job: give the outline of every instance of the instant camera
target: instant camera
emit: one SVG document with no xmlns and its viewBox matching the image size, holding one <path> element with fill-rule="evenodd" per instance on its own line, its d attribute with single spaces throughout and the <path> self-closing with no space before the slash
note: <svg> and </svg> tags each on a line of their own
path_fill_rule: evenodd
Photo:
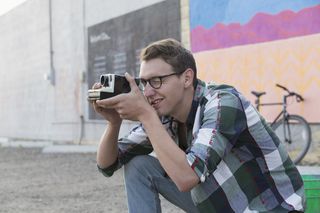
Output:
<svg viewBox="0 0 320 213">
<path fill-rule="evenodd" d="M 129 83 L 124 76 L 113 74 L 104 74 L 100 76 L 100 82 L 102 86 L 101 88 L 97 89 L 92 89 L 88 90 L 88 100 L 92 101 L 106 99 L 117 95 L 123 93 L 127 93 L 131 91 L 131 89 Z M 139 80 L 135 79 L 137 85 L 139 85 Z"/>
</svg>

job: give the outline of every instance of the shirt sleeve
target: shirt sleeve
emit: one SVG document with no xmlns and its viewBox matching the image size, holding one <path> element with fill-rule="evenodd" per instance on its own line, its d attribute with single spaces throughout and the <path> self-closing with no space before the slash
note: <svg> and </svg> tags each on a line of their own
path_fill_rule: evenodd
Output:
<svg viewBox="0 0 320 213">
<path fill-rule="evenodd" d="M 199 126 L 198 130 L 194 131 L 192 145 L 187 154 L 188 161 L 191 167 L 199 177 L 201 182 L 205 181 L 206 177 L 210 175 L 217 167 L 221 160 L 231 149 L 235 144 L 241 132 L 247 127 L 246 122 L 246 117 L 241 102 L 240 98 L 236 95 L 228 91 L 217 91 L 206 96 L 203 105 L 198 107 L 196 118 L 195 121 L 199 124 L 193 124 Z"/>
<path fill-rule="evenodd" d="M 110 166 L 106 168 L 100 168 L 98 165 L 98 169 L 104 176 L 108 177 L 112 176 L 115 171 L 119 169 L 125 164 L 131 160 L 134 157 L 138 155 L 146 155 L 152 152 L 153 150 L 152 146 L 146 134 L 142 125 L 141 123 L 140 125 L 136 127 L 126 136 L 118 140 L 118 156 L 116 161 Z"/>
<path fill-rule="evenodd" d="M 110 166 L 106 168 L 100 168 L 98 165 L 98 169 L 104 176 L 108 177 L 112 176 L 115 171 L 119 169 L 125 164 L 129 162 L 132 158 L 138 155 L 146 155 L 150 154 L 153 150 L 153 148 L 147 135 L 142 124 L 140 124 L 131 130 L 128 135 L 118 140 L 118 156 L 116 161 Z M 169 135 L 174 139 L 175 135 L 174 132 L 176 131 L 173 127 L 173 122 L 172 118 L 168 117 L 160 117 L 161 121 L 163 125 L 166 129 Z"/>
</svg>

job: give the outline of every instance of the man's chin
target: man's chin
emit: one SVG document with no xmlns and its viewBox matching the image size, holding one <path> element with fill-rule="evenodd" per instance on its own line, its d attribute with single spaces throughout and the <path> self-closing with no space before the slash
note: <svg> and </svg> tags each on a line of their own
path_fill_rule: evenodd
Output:
<svg viewBox="0 0 320 213">
<path fill-rule="evenodd" d="M 157 113 L 158 116 L 165 116 L 166 114 L 162 112 L 159 108 L 157 109 L 154 108 Z"/>
<path fill-rule="evenodd" d="M 156 111 L 158 115 L 159 116 L 163 116 L 163 114 L 158 110 L 156 110 Z"/>
</svg>

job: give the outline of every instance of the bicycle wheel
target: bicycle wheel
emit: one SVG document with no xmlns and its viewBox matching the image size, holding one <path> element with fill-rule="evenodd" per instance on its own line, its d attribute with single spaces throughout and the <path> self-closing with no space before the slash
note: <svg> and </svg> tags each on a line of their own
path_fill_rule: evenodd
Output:
<svg viewBox="0 0 320 213">
<path fill-rule="evenodd" d="M 298 115 L 288 115 L 288 120 L 284 122 L 282 119 L 273 125 L 272 127 L 276 134 L 279 138 L 285 145 L 290 157 L 296 165 L 299 163 L 307 153 L 311 143 L 311 130 L 309 125 L 306 120 L 302 117 Z"/>
</svg>

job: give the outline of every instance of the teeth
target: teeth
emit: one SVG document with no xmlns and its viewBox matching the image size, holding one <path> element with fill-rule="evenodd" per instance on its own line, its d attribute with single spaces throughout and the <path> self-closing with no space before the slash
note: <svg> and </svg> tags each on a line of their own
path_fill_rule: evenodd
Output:
<svg viewBox="0 0 320 213">
<path fill-rule="evenodd" d="M 158 99 L 152 102 L 154 103 L 151 104 L 156 104 L 160 102 L 162 100 Z"/>
</svg>

